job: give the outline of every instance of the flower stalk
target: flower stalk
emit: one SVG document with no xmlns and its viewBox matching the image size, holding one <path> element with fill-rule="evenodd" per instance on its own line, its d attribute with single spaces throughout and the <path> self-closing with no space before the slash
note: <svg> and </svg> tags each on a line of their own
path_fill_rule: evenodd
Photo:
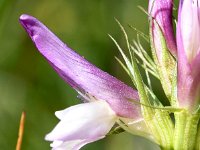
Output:
<svg viewBox="0 0 200 150">
<path fill-rule="evenodd" d="M 199 143 L 200 137 L 200 125 L 198 123 L 198 126 L 196 138 L 195 145 L 195 149 L 198 149 L 196 150 L 200 149 L 200 141 Z"/>
<path fill-rule="evenodd" d="M 184 111 L 177 113 L 175 113 L 176 126 L 175 127 L 174 149 L 177 150 L 181 149 L 186 150 L 191 149 L 195 149 L 196 143 L 197 138 L 198 140 L 198 129 L 199 117 L 200 117 L 199 113 L 193 114 L 191 114 L 184 110 Z"/>
</svg>

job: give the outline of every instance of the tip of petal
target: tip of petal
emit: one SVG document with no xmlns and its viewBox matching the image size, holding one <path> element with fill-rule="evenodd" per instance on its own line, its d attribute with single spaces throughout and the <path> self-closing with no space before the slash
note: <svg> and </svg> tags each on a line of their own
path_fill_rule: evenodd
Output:
<svg viewBox="0 0 200 150">
<path fill-rule="evenodd" d="M 33 24 L 33 20 L 35 20 L 35 18 L 31 16 L 26 14 L 22 14 L 19 19 L 20 23 L 22 23 L 22 25 L 26 25 L 28 22 L 30 25 L 31 21 Z"/>
<path fill-rule="evenodd" d="M 56 117 L 61 120 L 63 116 L 63 115 L 62 111 L 56 111 L 55 114 Z"/>
<path fill-rule="evenodd" d="M 23 21 L 24 20 L 26 20 L 30 18 L 32 16 L 30 16 L 26 14 L 22 14 L 19 19 Z"/>
<path fill-rule="evenodd" d="M 34 20 L 37 20 L 35 18 L 31 16 L 26 14 L 22 14 L 19 18 L 20 23 L 24 26 L 26 26 L 28 24 L 33 24 Z"/>
<path fill-rule="evenodd" d="M 45 137 L 45 140 L 48 141 L 53 141 L 52 136 L 51 138 L 51 134 L 47 134 Z"/>
<path fill-rule="evenodd" d="M 19 19 L 19 21 L 26 31 L 27 31 L 31 38 L 33 38 L 35 30 L 34 27 L 37 27 L 39 23 L 39 21 L 35 18 L 31 16 L 26 14 L 22 14 Z"/>
</svg>

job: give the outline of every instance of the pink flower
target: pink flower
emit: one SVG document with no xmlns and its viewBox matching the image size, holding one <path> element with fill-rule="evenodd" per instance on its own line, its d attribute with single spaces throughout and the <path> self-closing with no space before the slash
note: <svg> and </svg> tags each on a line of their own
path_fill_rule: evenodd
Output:
<svg viewBox="0 0 200 150">
<path fill-rule="evenodd" d="M 150 25 L 150 36 L 152 51 L 154 62 L 156 63 L 156 67 L 158 71 L 160 80 L 165 93 L 169 100 L 171 100 L 173 83 L 173 75 L 175 71 L 175 66 L 176 66 L 174 57 L 176 57 L 177 53 L 176 41 L 173 30 L 172 18 L 173 8 L 173 0 L 151 0 L 149 1 L 149 5 Z"/>
<path fill-rule="evenodd" d="M 199 95 L 200 71 L 199 67 L 200 63 L 200 56 L 199 52 L 200 48 L 200 5 L 199 7 L 200 1 L 198 0 L 180 0 L 179 10 L 178 14 L 177 35 L 178 57 L 178 96 L 179 104 L 181 107 L 185 107 L 190 109 L 191 110 L 195 109 L 196 106 L 197 108 L 197 103 L 199 103 Z"/>
<path fill-rule="evenodd" d="M 162 48 L 163 50 L 161 41 L 160 32 L 161 31 L 165 39 L 167 46 L 168 49 L 175 57 L 177 52 L 176 44 L 176 40 L 174 34 L 172 20 L 173 1 L 174 0 L 149 0 L 149 6 L 148 10 L 152 20 L 151 28 L 153 44 L 154 44 L 158 59 L 160 60 L 162 56 L 161 57 L 162 50 Z"/>
<path fill-rule="evenodd" d="M 47 135 L 45 139 L 54 142 L 50 145 L 56 150 L 69 149 L 75 150 L 80 148 L 86 144 L 103 138 L 110 130 L 114 124 L 119 118 L 125 122 L 130 121 L 132 122 L 131 127 L 134 130 L 141 130 L 140 126 L 143 119 L 139 105 L 133 105 L 128 99 L 139 101 L 138 93 L 130 87 L 126 85 L 114 77 L 96 67 L 83 58 L 61 41 L 45 26 L 34 17 L 27 15 L 22 15 L 20 18 L 20 22 L 31 38 L 41 54 L 46 58 L 49 63 L 59 75 L 79 93 L 84 99 L 86 103 L 73 106 L 62 111 L 56 112 L 56 116 L 60 119 L 60 121 L 53 131 Z"/>
</svg>

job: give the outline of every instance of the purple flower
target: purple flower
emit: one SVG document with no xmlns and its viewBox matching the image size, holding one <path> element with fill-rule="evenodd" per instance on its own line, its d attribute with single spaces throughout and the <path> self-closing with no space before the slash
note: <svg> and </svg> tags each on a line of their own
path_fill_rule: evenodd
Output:
<svg viewBox="0 0 200 150">
<path fill-rule="evenodd" d="M 150 37 L 151 43 L 154 62 L 156 63 L 156 67 L 158 71 L 159 77 L 163 88 L 166 95 L 170 101 L 171 105 L 172 103 L 171 99 L 172 93 L 173 81 L 174 69 L 176 65 L 175 63 L 174 56 L 175 58 L 177 54 L 176 42 L 173 30 L 172 18 L 173 0 L 150 0 L 149 3 L 149 15 L 151 16 L 150 21 Z"/>
<path fill-rule="evenodd" d="M 199 67 L 200 63 L 200 52 L 199 54 L 200 46 L 200 1 L 198 0 L 180 0 L 179 10 L 178 14 L 177 35 L 178 57 L 178 96 L 179 104 L 180 106 L 190 108 L 188 109 L 193 110 L 196 105 L 199 101 L 199 95 L 200 71 Z"/>
<path fill-rule="evenodd" d="M 172 54 L 175 56 L 176 56 L 176 42 L 173 30 L 172 18 L 173 0 L 149 0 L 149 13 L 153 20 L 152 21 L 151 28 L 153 43 L 154 44 L 158 59 L 160 60 L 162 56 L 162 45 L 160 35 L 160 29 L 166 41 L 167 47 L 171 53 Z"/>
<path fill-rule="evenodd" d="M 120 119 L 128 120 L 132 121 L 131 127 L 134 127 L 134 122 L 142 122 L 143 119 L 139 105 L 134 105 L 129 101 L 132 100 L 139 101 L 138 93 L 130 87 L 126 85 L 114 77 L 96 67 L 83 58 L 61 41 L 45 26 L 34 17 L 27 15 L 22 15 L 20 18 L 20 22 L 27 32 L 40 52 L 59 75 L 79 93 L 86 101 L 85 103 L 70 107 L 62 111 L 56 112 L 56 116 L 61 120 L 51 133 L 46 136 L 46 140 L 54 141 L 51 145 L 54 149 L 78 149 L 84 145 L 102 138 L 108 133 L 116 121 Z"/>
</svg>

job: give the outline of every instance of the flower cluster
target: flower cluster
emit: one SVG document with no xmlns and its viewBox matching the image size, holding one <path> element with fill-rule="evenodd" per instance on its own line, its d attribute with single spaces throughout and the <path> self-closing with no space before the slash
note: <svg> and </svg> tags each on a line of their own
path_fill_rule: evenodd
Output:
<svg viewBox="0 0 200 150">
<path fill-rule="evenodd" d="M 125 36 L 130 57 L 127 57 L 121 48 L 114 39 L 110 36 L 118 48 L 124 59 L 125 64 L 118 60 L 130 77 L 137 91 L 107 73 L 101 70 L 71 49 L 53 34 L 48 28 L 35 18 L 26 14 L 20 16 L 20 22 L 29 35 L 39 51 L 47 60 L 53 68 L 71 87 L 75 89 L 83 100 L 82 104 L 76 105 L 55 113 L 56 116 L 60 121 L 51 133 L 46 135 L 45 139 L 52 142 L 51 147 L 56 150 L 77 150 L 86 144 L 103 138 L 108 134 L 112 133 L 112 131 L 120 128 L 130 133 L 144 137 L 156 143 L 163 149 L 185 150 L 190 149 L 200 149 L 199 113 L 200 93 L 200 52 L 200 0 L 180 0 L 179 4 L 177 25 L 173 20 L 173 0 L 149 0 L 149 6 L 148 11 L 150 30 L 149 38 L 139 33 L 138 34 L 146 40 L 150 42 L 152 56 L 149 55 L 140 44 L 140 40 L 129 43 L 128 37 L 124 29 L 118 21 L 117 21 Z M 150 76 L 154 76 L 159 80 L 171 106 L 164 106 L 154 93 L 151 84 Z M 143 82 L 138 66 L 139 65 L 144 68 L 147 80 L 147 83 Z M 174 31 L 174 26 L 176 26 L 176 37 Z"/>
</svg>

